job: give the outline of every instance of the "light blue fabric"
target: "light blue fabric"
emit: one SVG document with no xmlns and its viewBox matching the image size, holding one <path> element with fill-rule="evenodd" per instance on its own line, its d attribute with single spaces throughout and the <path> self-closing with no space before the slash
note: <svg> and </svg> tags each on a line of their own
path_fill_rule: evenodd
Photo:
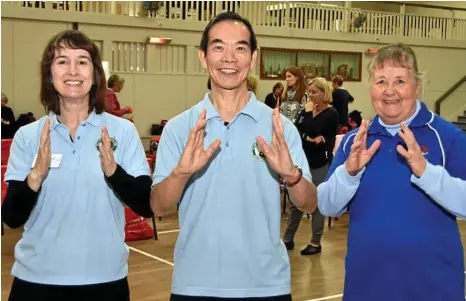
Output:
<svg viewBox="0 0 466 301">
<path fill-rule="evenodd" d="M 42 184 L 37 203 L 24 227 L 24 234 L 15 247 L 15 261 L 12 271 L 13 275 L 30 282 L 63 285 L 81 285 L 108 282 L 124 278 L 127 274 L 127 265 L 128 249 L 124 242 L 124 206 L 105 181 L 97 146 L 103 124 L 107 126 L 110 137 L 115 139 L 117 147 L 114 152 L 115 160 L 130 176 L 151 175 L 143 147 L 137 131 L 133 124 L 126 120 L 106 113 L 98 115 L 93 112 L 85 121 L 80 124 L 73 143 L 66 126 L 58 122 L 56 115 L 50 113 L 51 123 L 50 137 L 52 154 L 63 154 L 59 168 L 51 168 L 47 177 Z M 30 172 L 34 157 L 38 151 L 40 143 L 40 136 L 46 116 L 37 121 L 20 128 L 15 137 L 12 146 L 5 181 L 15 180 L 23 181 Z"/>
<path fill-rule="evenodd" d="M 215 139 L 221 139 L 221 149 L 203 170 L 192 176 L 185 189 L 179 209 L 180 233 L 175 246 L 175 263 L 172 286 L 172 293 L 181 295 L 225 297 L 261 297 L 290 294 L 290 264 L 286 248 L 280 238 L 281 209 L 279 181 L 279 176 L 269 168 L 265 160 L 254 155 L 253 148 L 257 136 L 261 136 L 270 144 L 272 137 L 272 110 L 250 93 L 250 100 L 241 112 L 226 126 L 211 102 L 207 93 L 202 101 L 193 107 L 170 120 L 164 129 L 159 146 L 153 181 L 154 185 L 164 180 L 177 164 L 188 140 L 190 130 L 196 123 L 203 108 L 207 110 L 207 123 L 203 145 L 207 148 Z M 304 177 L 310 181 L 312 180 L 308 165 L 297 129 L 288 119 L 281 115 L 286 140 L 294 163 L 302 168 Z"/>
</svg>

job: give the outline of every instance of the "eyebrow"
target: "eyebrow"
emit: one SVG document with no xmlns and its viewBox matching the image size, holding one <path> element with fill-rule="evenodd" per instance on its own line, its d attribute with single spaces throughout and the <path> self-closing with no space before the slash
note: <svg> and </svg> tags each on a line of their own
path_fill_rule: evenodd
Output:
<svg viewBox="0 0 466 301">
<path fill-rule="evenodd" d="M 87 56 L 83 55 L 78 56 L 79 59 L 86 59 L 90 61 L 91 61 L 91 58 Z M 64 55 L 60 55 L 56 57 L 55 57 L 54 61 L 55 60 L 62 58 L 68 59 L 68 57 Z"/>
<path fill-rule="evenodd" d="M 250 43 L 248 41 L 244 40 L 241 40 L 236 42 L 237 46 L 238 44 L 241 45 L 245 45 L 250 46 Z M 218 38 L 214 39 L 208 44 L 223 43 L 224 43 L 224 41 Z"/>
</svg>

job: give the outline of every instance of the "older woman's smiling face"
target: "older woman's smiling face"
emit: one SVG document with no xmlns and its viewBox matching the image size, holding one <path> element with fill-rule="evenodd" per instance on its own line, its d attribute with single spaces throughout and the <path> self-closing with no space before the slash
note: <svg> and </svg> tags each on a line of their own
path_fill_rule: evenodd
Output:
<svg viewBox="0 0 466 301">
<path fill-rule="evenodd" d="M 385 63 L 383 67 L 375 69 L 371 79 L 371 102 L 374 109 L 385 124 L 398 124 L 408 119 L 415 112 L 417 96 L 421 85 L 420 80 L 416 80 L 412 69 L 394 66 L 390 64 Z"/>
</svg>

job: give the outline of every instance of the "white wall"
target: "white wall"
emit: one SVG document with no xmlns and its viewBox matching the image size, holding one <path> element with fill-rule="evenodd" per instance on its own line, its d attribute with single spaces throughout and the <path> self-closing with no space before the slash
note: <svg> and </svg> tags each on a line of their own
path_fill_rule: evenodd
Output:
<svg viewBox="0 0 466 301">
<path fill-rule="evenodd" d="M 149 19 L 138 21 L 147 25 L 140 27 L 129 21 L 134 19 L 122 17 L 108 18 L 105 20 L 116 20 L 113 26 L 81 22 L 79 28 L 93 39 L 102 41 L 103 60 L 112 60 L 112 41 L 139 42 L 144 41 L 149 36 L 157 35 L 172 37 L 172 47 L 177 45 L 185 50 L 176 55 L 167 50 L 158 49 L 153 45 L 148 45 L 147 62 L 148 69 L 146 73 L 119 72 L 127 80 L 123 91 L 118 96 L 123 106 L 129 104 L 135 108 L 134 117 L 135 123 L 141 135 L 148 135 L 152 123 L 157 123 L 162 119 L 168 119 L 181 112 L 201 100 L 206 90 L 207 75 L 198 62 L 196 47 L 199 43 L 201 34 L 196 23 L 185 30 L 186 22 L 181 24 L 177 30 L 169 29 L 168 25 L 176 24 L 176 21 L 164 23 L 165 28 L 153 28 Z M 259 47 L 269 47 L 365 52 L 369 48 L 383 45 L 390 42 L 403 41 L 412 45 L 417 54 L 420 69 L 429 71 L 426 76 L 424 99 L 428 106 L 433 109 L 435 100 L 461 78 L 465 72 L 461 66 L 466 66 L 466 43 L 458 42 L 383 37 L 377 42 L 373 36 L 366 36 L 343 33 L 311 32 L 281 28 L 275 29 L 257 28 Z M 43 48 L 52 35 L 71 26 L 67 21 L 55 22 L 44 20 L 32 20 L 2 17 L 2 91 L 9 96 L 11 104 L 16 114 L 32 111 L 38 116 L 42 116 L 44 112 L 39 100 L 39 85 L 40 81 L 39 64 Z M 370 55 L 363 54 L 362 71 L 362 82 L 347 82 L 344 86 L 355 96 L 355 103 L 349 108 L 362 110 L 365 118 L 371 118 L 374 114 L 371 107 L 366 67 L 371 59 Z M 442 107 L 445 112 L 444 116 L 449 116 L 463 107 L 466 102 L 463 92 L 459 91 L 447 99 Z M 161 56 L 168 60 L 177 60 L 177 64 L 183 64 L 181 73 L 160 72 L 159 66 Z M 258 97 L 263 100 L 276 82 L 275 80 L 259 80 Z M 41 12 L 40 18 L 54 18 L 57 14 Z M 451 47 L 462 43 L 464 47 Z M 163 57 L 160 51 L 166 51 Z M 257 67 L 254 73 L 258 74 Z"/>
</svg>

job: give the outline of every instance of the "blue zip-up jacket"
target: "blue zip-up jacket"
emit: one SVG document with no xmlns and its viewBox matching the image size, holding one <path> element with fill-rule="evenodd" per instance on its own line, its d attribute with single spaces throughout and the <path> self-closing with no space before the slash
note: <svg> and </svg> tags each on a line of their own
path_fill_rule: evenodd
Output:
<svg viewBox="0 0 466 301">
<path fill-rule="evenodd" d="M 347 172 L 345 166 L 357 129 L 348 133 L 342 140 L 326 179 L 318 188 L 318 206 L 323 215 L 338 216 L 350 208 L 344 296 L 344 301 L 464 301 L 464 256 L 456 217 L 466 218 L 466 135 L 458 128 L 428 110 L 424 103 L 418 103 L 418 108 L 409 125 L 428 163 L 424 174 L 419 178 L 413 175 L 408 163 L 396 150 L 397 144 L 405 145 L 403 139 L 391 129 L 383 127 L 377 116 L 370 125 L 367 138 L 368 147 L 377 139 L 381 139 L 381 146 L 372 159 L 358 175 L 352 177 Z"/>
</svg>

